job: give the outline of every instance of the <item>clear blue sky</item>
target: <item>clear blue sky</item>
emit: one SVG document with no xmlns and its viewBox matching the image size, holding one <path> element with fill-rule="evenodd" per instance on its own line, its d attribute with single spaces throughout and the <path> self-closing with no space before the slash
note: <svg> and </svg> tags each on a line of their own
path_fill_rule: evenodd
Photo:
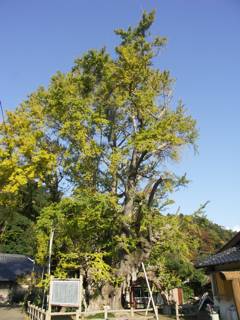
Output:
<svg viewBox="0 0 240 320">
<path fill-rule="evenodd" d="M 183 154 L 181 163 L 175 167 L 178 173 L 187 172 L 191 183 L 189 187 L 178 193 L 175 198 L 184 213 L 190 213 L 207 200 L 211 201 L 207 209 L 207 214 L 214 222 L 231 227 L 240 225 L 240 186 L 240 47 L 240 0 L 234 0 L 147 0 L 33 0 L 0 0 L 0 98 L 5 109 L 13 108 L 40 85 L 47 85 L 50 77 L 58 70 L 65 71 L 70 69 L 74 59 L 88 49 L 106 46 L 111 52 L 118 39 L 113 33 L 114 28 L 136 24 L 143 10 L 157 9 L 157 18 L 152 30 L 154 34 L 160 34 L 168 37 L 168 45 L 157 61 L 158 67 L 169 69 L 176 80 L 175 89 L 175 98 L 183 100 L 190 113 L 197 119 L 200 132 L 199 154 L 195 156 L 189 149 Z"/>
</svg>

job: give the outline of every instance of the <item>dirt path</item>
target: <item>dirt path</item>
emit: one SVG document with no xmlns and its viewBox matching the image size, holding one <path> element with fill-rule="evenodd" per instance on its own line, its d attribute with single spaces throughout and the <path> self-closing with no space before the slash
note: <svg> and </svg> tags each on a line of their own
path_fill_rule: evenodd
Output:
<svg viewBox="0 0 240 320">
<path fill-rule="evenodd" d="M 20 308 L 12 307 L 0 307 L 0 320 L 24 320 L 26 319 L 24 314 L 21 310 Z"/>
</svg>

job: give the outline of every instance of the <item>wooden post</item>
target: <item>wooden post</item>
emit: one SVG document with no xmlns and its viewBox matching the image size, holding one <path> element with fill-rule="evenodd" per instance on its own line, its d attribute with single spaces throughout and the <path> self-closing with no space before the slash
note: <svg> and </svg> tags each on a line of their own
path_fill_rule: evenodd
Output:
<svg viewBox="0 0 240 320">
<path fill-rule="evenodd" d="M 104 320 L 107 320 L 108 318 L 108 306 L 104 306 Z"/>
<path fill-rule="evenodd" d="M 179 306 L 177 301 L 175 305 L 176 313 L 176 320 L 179 320 Z"/>
<path fill-rule="evenodd" d="M 50 286 L 48 300 L 48 309 L 46 315 L 46 320 L 51 320 L 51 303 L 52 287 L 52 283 L 53 277 L 49 275 L 51 275 L 51 261 L 52 249 L 54 234 L 54 229 L 51 228 L 51 230 L 49 242 L 49 251 L 48 268 L 48 274 L 50 277 Z"/>
<path fill-rule="evenodd" d="M 27 313 L 29 316 L 30 319 L 30 301 L 28 301 L 27 304 L 28 308 L 27 306 Z"/>
<path fill-rule="evenodd" d="M 35 309 L 35 319 L 38 320 L 38 310 L 36 306 Z"/>
<path fill-rule="evenodd" d="M 46 318 L 45 314 L 46 315 L 45 311 L 46 313 L 45 309 L 41 309 L 43 310 L 42 317 L 42 319 L 40 320 L 45 320 Z"/>
<path fill-rule="evenodd" d="M 158 314 L 158 309 L 156 307 L 153 297 L 152 293 L 148 279 L 144 264 L 142 261 L 142 266 L 144 273 L 148 288 L 149 292 L 153 307 L 155 315 L 157 320 L 159 319 Z"/>
<path fill-rule="evenodd" d="M 36 319 L 39 320 L 39 310 L 37 306 L 36 309 Z"/>
<path fill-rule="evenodd" d="M 131 317 L 134 317 L 134 309 L 132 305 L 131 308 Z"/>
<path fill-rule="evenodd" d="M 238 319 L 240 319 L 240 294 L 239 296 L 240 288 L 240 280 L 237 278 L 232 280 L 232 286 L 234 299 L 237 312 L 238 315 Z"/>
<path fill-rule="evenodd" d="M 149 308 L 150 308 L 151 298 L 149 298 L 148 301 L 147 307 L 145 312 L 145 316 L 147 316 Z"/>
<path fill-rule="evenodd" d="M 151 298 L 149 298 L 148 301 L 147 307 L 145 312 L 145 316 L 147 316 L 149 308 L 150 308 Z M 153 291 L 153 287 L 152 285 L 152 289 Z"/>
<path fill-rule="evenodd" d="M 46 320 L 51 320 L 51 313 L 52 309 L 50 308 L 52 308 L 51 303 L 52 305 L 52 282 L 54 278 L 52 275 L 50 278 L 50 283 L 49 294 L 48 305 L 48 309 L 46 313 Z"/>
</svg>

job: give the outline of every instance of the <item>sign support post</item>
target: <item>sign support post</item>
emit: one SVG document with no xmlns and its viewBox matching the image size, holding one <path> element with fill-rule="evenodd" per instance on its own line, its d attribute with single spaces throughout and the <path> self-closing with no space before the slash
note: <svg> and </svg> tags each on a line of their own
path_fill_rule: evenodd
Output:
<svg viewBox="0 0 240 320">
<path fill-rule="evenodd" d="M 51 320 L 52 303 L 52 282 L 54 278 L 53 276 L 50 276 L 50 285 L 49 289 L 48 302 L 48 308 L 46 314 L 46 320 Z"/>
</svg>

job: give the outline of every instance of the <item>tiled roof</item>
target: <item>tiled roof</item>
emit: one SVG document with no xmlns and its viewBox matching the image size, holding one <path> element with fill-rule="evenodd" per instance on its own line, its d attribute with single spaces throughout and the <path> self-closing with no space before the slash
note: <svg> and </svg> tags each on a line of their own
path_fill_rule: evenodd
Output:
<svg viewBox="0 0 240 320">
<path fill-rule="evenodd" d="M 230 248 L 220 252 L 214 255 L 208 257 L 204 260 L 200 261 L 196 264 L 196 267 L 199 268 L 213 266 L 221 265 L 229 263 L 238 262 L 240 262 L 240 248 L 239 246 L 235 246 L 235 247 Z"/>
<path fill-rule="evenodd" d="M 220 251 L 223 251 L 230 248 L 235 246 L 239 246 L 240 244 L 240 232 L 239 232 L 237 233 L 236 233 L 234 237 L 224 245 Z"/>
<path fill-rule="evenodd" d="M 17 277 L 22 276 L 26 274 L 30 274 L 32 272 L 34 263 L 31 259 L 26 256 L 22 255 L 14 254 L 10 254 L 0 253 L 0 281 L 15 281 Z"/>
</svg>

